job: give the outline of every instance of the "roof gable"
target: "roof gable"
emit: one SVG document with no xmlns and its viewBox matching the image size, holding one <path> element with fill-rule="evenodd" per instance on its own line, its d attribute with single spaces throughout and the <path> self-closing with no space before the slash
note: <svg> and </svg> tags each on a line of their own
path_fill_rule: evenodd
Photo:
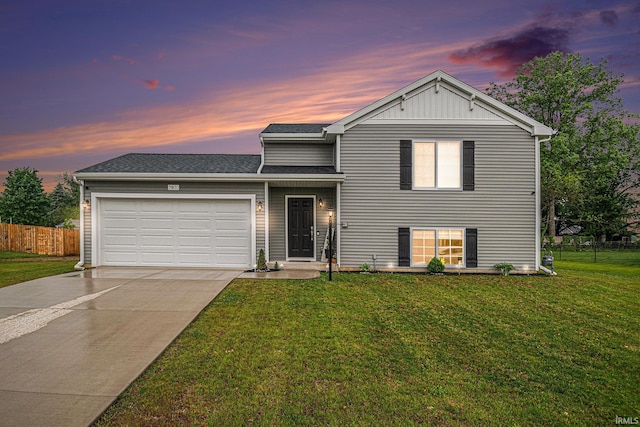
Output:
<svg viewBox="0 0 640 427">
<path fill-rule="evenodd" d="M 395 120 L 476 120 L 496 123 L 513 124 L 528 131 L 533 135 L 547 136 L 553 133 L 552 129 L 526 116 L 514 109 L 498 101 L 442 71 L 439 70 L 389 95 L 329 126 L 326 132 L 339 134 L 358 124 L 369 121 L 381 122 Z"/>
</svg>

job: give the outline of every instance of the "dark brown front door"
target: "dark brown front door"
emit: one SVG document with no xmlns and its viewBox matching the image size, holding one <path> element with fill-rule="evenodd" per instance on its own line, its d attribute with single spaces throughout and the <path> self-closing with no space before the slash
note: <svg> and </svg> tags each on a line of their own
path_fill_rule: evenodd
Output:
<svg viewBox="0 0 640 427">
<path fill-rule="evenodd" d="M 289 198 L 288 201 L 288 258 L 314 258 L 314 198 Z"/>
</svg>

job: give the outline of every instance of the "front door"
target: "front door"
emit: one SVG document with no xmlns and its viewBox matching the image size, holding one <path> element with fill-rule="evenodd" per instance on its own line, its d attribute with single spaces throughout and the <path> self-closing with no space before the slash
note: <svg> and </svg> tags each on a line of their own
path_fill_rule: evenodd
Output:
<svg viewBox="0 0 640 427">
<path fill-rule="evenodd" d="M 294 198 L 292 197 L 288 199 L 288 222 L 287 226 L 288 250 L 288 258 L 301 258 L 314 259 L 315 254 L 314 247 L 314 198 Z"/>
</svg>

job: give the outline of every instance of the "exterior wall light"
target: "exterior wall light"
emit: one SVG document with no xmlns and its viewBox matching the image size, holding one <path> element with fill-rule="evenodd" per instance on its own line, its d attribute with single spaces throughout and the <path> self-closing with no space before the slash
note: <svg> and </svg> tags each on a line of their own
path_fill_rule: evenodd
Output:
<svg viewBox="0 0 640 427">
<path fill-rule="evenodd" d="M 324 206 L 324 204 L 323 199 L 320 198 L 318 202 L 318 206 L 321 208 L 325 207 Z"/>
<path fill-rule="evenodd" d="M 90 199 L 85 199 L 82 203 L 82 205 L 84 209 L 88 209 L 89 208 L 91 204 Z"/>
<path fill-rule="evenodd" d="M 260 202 L 258 202 L 257 206 L 257 210 L 258 212 L 262 212 L 263 210 L 263 204 L 261 200 Z"/>
</svg>

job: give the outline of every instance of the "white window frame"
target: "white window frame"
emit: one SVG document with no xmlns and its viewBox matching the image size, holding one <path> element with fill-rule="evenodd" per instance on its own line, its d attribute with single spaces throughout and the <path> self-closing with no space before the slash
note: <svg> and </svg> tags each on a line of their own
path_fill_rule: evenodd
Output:
<svg viewBox="0 0 640 427">
<path fill-rule="evenodd" d="M 412 190 L 448 191 L 462 191 L 463 187 L 463 145 L 462 140 L 451 139 L 453 140 L 412 140 Z M 439 143 L 457 143 L 459 146 L 459 187 L 439 187 L 438 182 L 438 147 Z M 416 171 L 420 169 L 416 162 L 416 150 L 415 145 L 422 143 L 434 143 L 434 154 L 435 158 L 434 165 L 434 179 L 435 183 L 433 187 L 419 187 L 415 185 L 416 179 Z"/>
<path fill-rule="evenodd" d="M 415 264 L 413 257 L 413 243 L 414 241 L 413 236 L 414 230 L 419 231 L 425 230 L 428 231 L 435 231 L 435 251 L 436 257 L 438 254 L 438 235 L 439 231 L 444 230 L 458 230 L 462 231 L 462 253 L 463 263 L 455 265 L 449 265 L 445 264 L 445 268 L 449 269 L 462 268 L 466 268 L 466 227 L 460 227 L 453 226 L 449 227 L 411 227 L 409 236 L 410 242 L 410 263 L 411 267 L 426 267 L 422 264 Z"/>
</svg>

